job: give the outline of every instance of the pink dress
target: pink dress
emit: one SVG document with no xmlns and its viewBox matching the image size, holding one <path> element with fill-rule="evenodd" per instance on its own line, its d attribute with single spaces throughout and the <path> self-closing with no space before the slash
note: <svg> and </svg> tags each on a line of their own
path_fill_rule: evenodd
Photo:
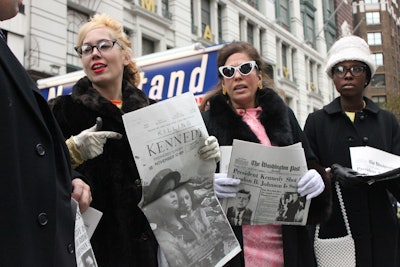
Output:
<svg viewBox="0 0 400 267">
<path fill-rule="evenodd" d="M 275 267 L 280 267 L 284 266 L 282 230 L 280 225 L 269 224 L 269 225 L 242 225 L 243 235 L 244 251 L 245 265 L 252 267 L 264 266 Z M 258 138 L 262 144 L 268 146 L 272 145 L 267 135 L 263 126 L 258 119 L 258 117 L 262 110 L 260 106 L 256 108 L 246 109 L 237 109 L 237 113 L 242 116 L 243 121 L 247 123 L 253 132 Z"/>
</svg>

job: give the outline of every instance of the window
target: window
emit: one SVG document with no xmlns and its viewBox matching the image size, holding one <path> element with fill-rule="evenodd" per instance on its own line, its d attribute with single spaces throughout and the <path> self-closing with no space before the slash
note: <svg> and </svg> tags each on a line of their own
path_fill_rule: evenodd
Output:
<svg viewBox="0 0 400 267">
<path fill-rule="evenodd" d="M 19 7 L 19 13 L 24 14 L 25 14 L 25 5 L 24 4 L 20 4 Z"/>
<path fill-rule="evenodd" d="M 335 10 L 334 4 L 334 0 L 324 0 L 323 4 L 324 12 L 324 16 L 326 20 L 331 19 L 333 18 Z"/>
<path fill-rule="evenodd" d="M 315 37 L 315 30 L 314 17 L 308 14 L 306 14 L 305 17 L 305 28 L 304 37 L 305 41 L 313 45 L 314 45 L 315 40 L 314 35 Z"/>
<path fill-rule="evenodd" d="M 301 1 L 301 6 L 303 22 L 304 34 L 304 38 L 305 42 L 313 47 L 314 47 L 315 43 L 315 34 L 316 36 L 315 29 L 315 18 L 314 13 L 317 9 L 308 1 Z"/>
<path fill-rule="evenodd" d="M 77 66 L 73 65 L 71 65 L 67 64 L 66 68 L 66 72 L 68 73 L 73 72 L 80 70 L 81 70 L 81 68 Z"/>
<path fill-rule="evenodd" d="M 288 49 L 286 45 L 284 44 L 282 44 L 282 66 L 287 66 L 288 62 L 287 61 L 287 51 Z"/>
<path fill-rule="evenodd" d="M 78 34 L 79 29 L 83 23 L 87 22 L 89 18 L 88 15 L 68 8 L 67 13 L 67 60 L 66 65 L 70 67 L 67 68 L 67 72 L 74 71 L 81 66 L 81 62 L 79 57 L 76 53 L 74 49 L 76 45 Z"/>
<path fill-rule="evenodd" d="M 331 48 L 336 39 L 336 35 L 335 32 L 326 32 L 325 34 L 327 49 L 328 51 Z"/>
<path fill-rule="evenodd" d="M 309 68 L 309 74 L 310 84 L 310 88 L 313 89 L 314 81 L 314 67 L 315 63 L 312 61 L 310 61 Z"/>
<path fill-rule="evenodd" d="M 323 28 L 324 30 L 327 48 L 329 50 L 331 46 L 332 46 L 336 39 L 336 31 L 337 33 L 335 18 L 335 13 L 334 0 L 324 0 L 323 3 L 323 12 L 324 24 Z M 318 33 L 316 34 L 320 34 L 322 33 Z"/>
<path fill-rule="evenodd" d="M 169 10 L 169 0 L 163 0 L 161 1 L 162 11 L 162 16 L 168 19 L 171 19 L 172 18 L 172 14 Z"/>
<path fill-rule="evenodd" d="M 295 61 L 296 63 L 295 59 L 297 58 L 296 54 L 297 56 L 297 50 L 292 48 L 290 50 L 291 54 L 290 57 L 291 63 L 290 61 L 291 66 L 291 70 L 289 70 L 290 74 L 294 77 L 291 77 L 291 80 L 297 83 L 295 68 Z"/>
<path fill-rule="evenodd" d="M 382 104 L 386 103 L 386 96 L 372 96 L 371 99 L 372 101 L 378 104 Z"/>
<path fill-rule="evenodd" d="M 275 3 L 276 9 L 276 16 L 281 24 L 283 26 L 287 29 L 290 29 L 290 19 L 289 4 L 289 0 L 276 0 L 276 5 Z"/>
<path fill-rule="evenodd" d="M 192 32 L 191 30 L 192 34 L 198 35 L 197 34 L 197 32 L 198 28 L 196 24 L 195 17 L 194 3 L 193 0 L 191 0 L 190 9 L 191 7 L 191 16 Z"/>
<path fill-rule="evenodd" d="M 202 30 L 202 34 L 204 33 L 206 26 L 210 26 L 211 19 L 210 16 L 210 1 L 208 0 L 202 0 L 201 3 L 201 16 Z"/>
<path fill-rule="evenodd" d="M 155 42 L 149 39 L 143 37 L 142 40 L 142 55 L 145 55 L 150 54 L 155 52 Z"/>
<path fill-rule="evenodd" d="M 259 41 L 259 50 L 261 55 L 264 55 L 266 51 L 265 51 L 263 43 L 263 41 L 266 35 L 266 30 L 264 29 L 260 29 L 259 36 L 260 36 Z"/>
<path fill-rule="evenodd" d="M 288 49 L 289 49 L 287 45 L 286 44 L 282 44 L 281 50 L 282 56 L 281 60 L 282 66 L 282 76 L 287 79 L 290 79 L 290 72 L 288 64 L 289 64 L 288 59 Z"/>
<path fill-rule="evenodd" d="M 254 45 L 254 26 L 252 24 L 248 23 L 247 24 L 247 42 L 253 45 Z"/>
<path fill-rule="evenodd" d="M 385 75 L 383 74 L 375 74 L 372 78 L 370 83 L 371 83 L 372 88 L 373 87 L 384 87 L 386 86 L 385 79 Z"/>
<path fill-rule="evenodd" d="M 134 32 L 132 29 L 125 27 L 123 27 L 123 30 L 126 35 L 128 40 L 132 40 Z"/>
<path fill-rule="evenodd" d="M 375 60 L 375 63 L 377 67 L 379 66 L 383 66 L 383 53 L 374 53 L 373 56 Z"/>
<path fill-rule="evenodd" d="M 218 27 L 218 31 L 219 43 L 223 43 L 224 42 L 223 39 L 222 21 L 222 6 L 220 5 L 218 5 L 217 14 Z"/>
<path fill-rule="evenodd" d="M 258 4 L 259 6 L 258 2 L 260 1 L 256 0 L 245 0 L 245 2 L 246 2 L 251 6 L 256 9 L 258 9 Z"/>
<path fill-rule="evenodd" d="M 367 33 L 367 41 L 369 45 L 382 45 L 382 34 L 379 32 L 375 32 L 377 33 Z"/>
<path fill-rule="evenodd" d="M 380 13 L 378 12 L 367 12 L 366 15 L 366 24 L 369 25 L 373 25 L 380 24 Z"/>
<path fill-rule="evenodd" d="M 269 78 L 273 80 L 274 78 L 274 67 L 270 64 L 266 63 L 264 64 L 265 68 L 263 69 L 263 73 L 266 73 Z"/>
</svg>

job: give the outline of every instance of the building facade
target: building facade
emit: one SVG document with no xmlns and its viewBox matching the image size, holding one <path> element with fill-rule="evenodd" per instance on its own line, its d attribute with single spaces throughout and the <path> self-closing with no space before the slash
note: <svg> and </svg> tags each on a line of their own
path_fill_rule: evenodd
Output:
<svg viewBox="0 0 400 267">
<path fill-rule="evenodd" d="M 399 0 L 361 0 L 353 2 L 354 28 L 355 34 L 363 38 L 367 41 L 374 56 L 377 67 L 376 73 L 372 79 L 370 85 L 367 89 L 366 93 L 374 102 L 381 103 L 386 103 L 389 97 L 393 97 L 400 94 L 400 25 Z"/>
<path fill-rule="evenodd" d="M 185 46 L 200 42 L 205 46 L 238 40 L 250 42 L 258 49 L 270 67 L 268 72 L 273 79 L 275 88 L 295 112 L 302 126 L 308 114 L 332 100 L 335 94 L 332 84 L 324 73 L 324 67 L 327 50 L 334 41 L 337 35 L 335 0 L 301 0 L 297 1 L 283 0 L 130 0 L 51 0 L 47 1 L 25 0 L 21 13 L 11 20 L 0 23 L 0 28 L 6 32 L 8 44 L 35 80 L 41 78 L 59 75 L 81 69 L 80 61 L 73 48 L 75 43 L 79 26 L 96 13 L 108 13 L 123 23 L 125 31 L 131 39 L 133 45 L 134 57 Z"/>
</svg>

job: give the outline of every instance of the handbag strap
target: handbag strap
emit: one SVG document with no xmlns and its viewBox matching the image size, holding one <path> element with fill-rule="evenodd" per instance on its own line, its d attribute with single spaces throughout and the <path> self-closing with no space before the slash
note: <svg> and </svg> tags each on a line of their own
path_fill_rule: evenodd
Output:
<svg viewBox="0 0 400 267">
<path fill-rule="evenodd" d="M 337 181 L 335 181 L 335 186 L 339 202 L 341 210 L 345 225 L 348 235 L 352 236 L 351 235 L 351 233 L 350 226 L 348 220 L 347 214 L 346 212 L 344 203 L 340 188 L 339 182 Z M 315 238 L 317 238 L 318 237 L 319 233 L 320 224 L 318 224 L 316 225 Z"/>
</svg>

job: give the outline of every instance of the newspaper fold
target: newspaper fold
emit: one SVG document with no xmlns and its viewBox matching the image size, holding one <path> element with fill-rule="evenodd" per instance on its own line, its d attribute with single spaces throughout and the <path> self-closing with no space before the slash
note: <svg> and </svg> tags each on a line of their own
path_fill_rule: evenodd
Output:
<svg viewBox="0 0 400 267">
<path fill-rule="evenodd" d="M 241 251 L 240 246 L 231 228 L 213 191 L 213 178 L 216 165 L 215 160 L 204 161 L 199 158 L 198 149 L 203 146 L 208 134 L 200 113 L 192 93 L 186 93 L 123 115 L 123 120 L 131 148 L 142 182 L 143 197 L 139 205 L 148 219 L 159 244 L 170 266 L 222 266 Z"/>
</svg>

